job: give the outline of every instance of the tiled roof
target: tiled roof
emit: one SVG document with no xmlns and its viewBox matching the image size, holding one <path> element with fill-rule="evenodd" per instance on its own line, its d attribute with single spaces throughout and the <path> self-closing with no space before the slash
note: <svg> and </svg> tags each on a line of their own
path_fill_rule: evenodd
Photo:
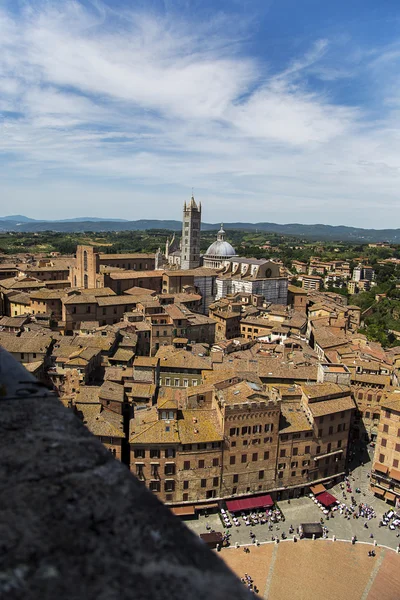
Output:
<svg viewBox="0 0 400 600">
<path fill-rule="evenodd" d="M 308 406 L 311 412 L 314 417 L 318 417 L 327 415 L 333 413 L 341 412 L 346 410 L 350 410 L 355 408 L 355 404 L 353 400 L 350 396 L 340 398 L 312 403 L 311 402 Z"/>
<path fill-rule="evenodd" d="M 98 404 L 99 402 L 100 386 L 80 386 L 76 396 L 75 402 L 83 404 Z"/>
<path fill-rule="evenodd" d="M 114 355 L 109 359 L 112 360 L 125 362 L 129 361 L 133 358 L 135 354 L 132 350 L 124 348 L 118 348 Z"/>
<path fill-rule="evenodd" d="M 391 394 L 386 398 L 381 400 L 381 406 L 397 412 L 400 412 L 400 394 L 399 392 L 395 392 Z"/>
<path fill-rule="evenodd" d="M 52 337 L 40 334 L 34 335 L 23 334 L 22 336 L 18 337 L 11 333 L 0 332 L 0 344 L 3 348 L 12 353 L 47 353 L 47 351 L 52 342 Z"/>
<path fill-rule="evenodd" d="M 155 259 L 155 253 L 136 253 L 114 254 L 100 253 L 99 256 L 100 260 L 103 261 L 108 259 L 115 260 L 119 260 L 140 259 Z"/>
<path fill-rule="evenodd" d="M 124 386 L 120 384 L 110 381 L 105 381 L 102 385 L 100 389 L 100 398 L 102 399 L 114 401 L 123 403 L 124 399 Z"/>
<path fill-rule="evenodd" d="M 186 350 L 177 350 L 172 346 L 162 346 L 157 352 L 156 357 L 160 359 L 160 368 L 169 369 L 167 368 L 200 370 L 207 369 L 211 369 L 211 359 L 208 357 L 203 357 L 197 356 Z"/>
<path fill-rule="evenodd" d="M 342 394 L 345 392 L 349 392 L 350 388 L 347 386 L 341 385 L 334 383 L 327 382 L 323 383 L 304 384 L 301 386 L 304 393 L 309 399 L 319 398 L 326 397 L 331 395 L 335 395 Z"/>
<path fill-rule="evenodd" d="M 309 422 L 300 402 L 287 401 L 281 403 L 281 413 L 282 417 L 280 423 L 280 433 L 287 433 L 312 430 L 312 426 Z"/>
<path fill-rule="evenodd" d="M 253 385 L 245 381 L 241 382 L 226 388 L 219 392 L 220 398 L 227 404 L 239 404 L 249 402 L 258 402 L 260 401 L 269 402 L 271 398 L 261 389 L 257 385 Z"/>
<path fill-rule="evenodd" d="M 123 417 L 113 412 L 103 409 L 102 404 L 86 404 L 76 403 L 75 405 L 78 412 L 83 419 L 83 422 L 90 431 L 96 436 L 109 437 L 126 438 L 123 429 Z"/>
</svg>

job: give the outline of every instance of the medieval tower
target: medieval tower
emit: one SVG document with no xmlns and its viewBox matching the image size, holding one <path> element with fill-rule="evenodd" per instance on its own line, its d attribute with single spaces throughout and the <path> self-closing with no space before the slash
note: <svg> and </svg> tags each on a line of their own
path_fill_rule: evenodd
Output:
<svg viewBox="0 0 400 600">
<path fill-rule="evenodd" d="M 185 201 L 183 212 L 182 234 L 181 247 L 181 269 L 185 270 L 195 268 L 200 266 L 200 238 L 201 216 L 201 203 L 197 205 L 192 195 L 190 202 L 188 205 Z"/>
</svg>

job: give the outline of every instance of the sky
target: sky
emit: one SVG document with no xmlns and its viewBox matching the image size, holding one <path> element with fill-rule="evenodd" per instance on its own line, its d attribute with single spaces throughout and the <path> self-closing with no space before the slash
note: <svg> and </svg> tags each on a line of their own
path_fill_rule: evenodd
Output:
<svg viewBox="0 0 400 600">
<path fill-rule="evenodd" d="M 203 205 L 203 222 L 244 222 L 317 223 L 377 228 L 400 228 L 400 3 L 396 0 L 192 0 L 0 0 L 0 215 L 21 214 L 40 219 L 59 219 L 83 216 L 126 219 L 181 218 L 182 204 L 193 194 Z"/>
</svg>

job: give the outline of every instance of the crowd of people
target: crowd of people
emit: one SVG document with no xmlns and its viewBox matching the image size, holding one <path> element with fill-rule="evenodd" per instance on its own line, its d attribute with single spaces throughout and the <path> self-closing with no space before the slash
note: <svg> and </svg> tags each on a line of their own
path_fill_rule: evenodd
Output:
<svg viewBox="0 0 400 600">
<path fill-rule="evenodd" d="M 259 592 L 259 590 L 255 584 L 253 579 L 249 574 L 245 573 L 244 577 L 241 578 L 242 583 L 245 585 L 250 592 L 257 593 Z"/>
</svg>

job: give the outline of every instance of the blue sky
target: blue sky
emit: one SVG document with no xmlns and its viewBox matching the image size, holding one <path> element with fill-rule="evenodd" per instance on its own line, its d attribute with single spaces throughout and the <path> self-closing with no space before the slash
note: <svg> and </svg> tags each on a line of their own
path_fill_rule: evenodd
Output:
<svg viewBox="0 0 400 600">
<path fill-rule="evenodd" d="M 180 218 L 183 201 L 193 192 L 202 203 L 204 221 L 261 221 L 342 224 L 365 227 L 400 227 L 400 4 L 394 0 L 361 0 L 326 2 L 319 0 L 112 0 L 102 1 L 0 0 L 0 214 L 23 214 L 45 219 L 87 216 L 127 218 Z"/>
</svg>

